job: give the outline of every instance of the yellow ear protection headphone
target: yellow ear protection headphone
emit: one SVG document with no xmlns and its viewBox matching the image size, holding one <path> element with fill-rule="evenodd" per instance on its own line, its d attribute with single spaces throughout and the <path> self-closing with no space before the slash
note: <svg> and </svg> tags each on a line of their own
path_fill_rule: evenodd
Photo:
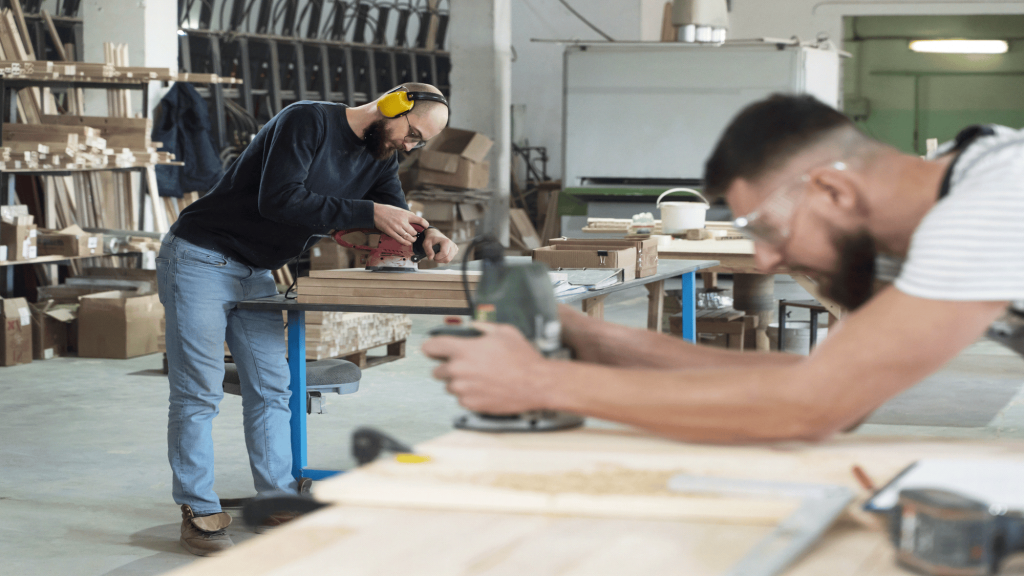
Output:
<svg viewBox="0 0 1024 576">
<path fill-rule="evenodd" d="M 377 101 L 377 108 L 385 118 L 397 118 L 405 115 L 412 111 L 416 101 L 430 101 L 442 103 L 448 108 L 448 102 L 442 95 L 428 92 L 408 92 L 402 87 L 396 87 L 388 92 Z"/>
</svg>

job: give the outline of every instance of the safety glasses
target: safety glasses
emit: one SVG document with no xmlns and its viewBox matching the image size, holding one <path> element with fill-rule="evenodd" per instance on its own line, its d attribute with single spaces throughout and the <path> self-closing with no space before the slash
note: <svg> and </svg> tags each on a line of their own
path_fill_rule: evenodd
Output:
<svg viewBox="0 0 1024 576">
<path fill-rule="evenodd" d="M 811 180 L 809 172 L 800 176 L 797 180 L 788 182 L 774 191 L 753 211 L 744 216 L 736 218 L 732 223 L 735 228 L 750 239 L 776 247 L 780 247 L 788 240 L 795 211 L 806 191 L 806 186 Z M 840 161 L 832 163 L 831 168 L 838 170 L 847 170 L 847 163 Z"/>
<path fill-rule="evenodd" d="M 407 143 L 413 144 L 413 150 L 421 148 L 425 146 L 426 142 L 421 135 L 415 134 L 413 132 L 414 130 L 408 118 L 408 115 L 404 115 L 409 125 L 409 129 L 407 134 L 403 141 Z"/>
</svg>

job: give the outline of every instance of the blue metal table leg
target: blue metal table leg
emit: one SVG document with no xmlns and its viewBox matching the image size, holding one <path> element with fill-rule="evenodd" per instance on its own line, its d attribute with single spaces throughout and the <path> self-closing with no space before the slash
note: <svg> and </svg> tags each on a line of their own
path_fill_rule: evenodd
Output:
<svg viewBox="0 0 1024 576">
<path fill-rule="evenodd" d="M 682 295 L 681 299 L 682 311 L 681 315 L 682 321 L 682 338 L 690 342 L 696 342 L 696 315 L 695 272 L 690 272 L 682 275 Z"/>
<path fill-rule="evenodd" d="M 305 311 L 287 311 L 288 349 L 288 362 L 290 370 L 290 387 L 291 395 L 289 400 L 292 456 L 292 474 L 297 479 L 302 477 L 303 469 L 307 466 L 306 401 L 307 394 L 306 389 Z"/>
</svg>

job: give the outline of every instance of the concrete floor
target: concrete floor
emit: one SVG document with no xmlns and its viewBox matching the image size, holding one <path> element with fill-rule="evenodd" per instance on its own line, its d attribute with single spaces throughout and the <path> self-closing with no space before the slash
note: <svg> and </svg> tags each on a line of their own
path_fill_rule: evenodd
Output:
<svg viewBox="0 0 1024 576">
<path fill-rule="evenodd" d="M 0 573 L 26 575 L 122 576 L 158 574 L 195 560 L 177 545 L 180 515 L 170 496 L 170 474 L 166 459 L 167 383 L 160 371 L 160 354 L 124 361 L 63 358 L 0 370 L 0 520 Z M 982 438 L 987 437 L 1024 438 L 1024 361 L 994 345 L 981 341 L 952 362 L 943 371 L 887 404 L 858 433 Z M 418 351 L 427 331 L 441 321 L 439 317 L 415 316 L 406 359 L 366 371 L 358 394 L 328 398 L 327 414 L 309 417 L 310 464 L 319 467 L 350 467 L 349 438 L 353 427 L 373 425 L 411 444 L 446 433 L 460 408 L 429 375 L 433 364 Z M 240 398 L 228 396 L 214 425 L 217 450 L 217 490 L 221 497 L 245 497 L 254 493 L 241 430 Z M 605 305 L 608 320 L 634 326 L 646 323 L 646 293 L 643 289 L 615 294 Z M 805 292 L 782 276 L 777 283 L 777 297 L 806 298 Z M 228 530 L 237 543 L 254 536 L 240 521 Z M 972 409 L 964 410 L 964 391 L 971 391 Z"/>
</svg>

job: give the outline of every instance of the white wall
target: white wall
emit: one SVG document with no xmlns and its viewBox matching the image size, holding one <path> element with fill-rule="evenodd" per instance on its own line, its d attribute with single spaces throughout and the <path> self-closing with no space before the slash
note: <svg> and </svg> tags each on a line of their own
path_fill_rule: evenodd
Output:
<svg viewBox="0 0 1024 576">
<path fill-rule="evenodd" d="M 601 40 L 599 36 L 577 19 L 556 0 L 512 0 L 512 43 L 518 58 L 512 65 L 512 104 L 525 104 L 525 126 L 517 126 L 515 132 L 527 136 L 532 145 L 547 146 L 550 157 L 549 174 L 555 178 L 561 177 L 562 45 L 530 43 L 530 38 Z M 798 36 L 803 40 L 814 40 L 819 33 L 827 34 L 839 46 L 842 42 L 844 16 L 869 15 L 970 14 L 1024 14 L 1024 1 L 918 0 L 732 0 L 729 37 L 733 38 L 782 37 Z M 659 40 L 664 0 L 570 0 L 571 4 L 593 23 L 617 40 Z"/>
<path fill-rule="evenodd" d="M 766 1 L 762 0 L 732 0 L 732 11 L 730 15 L 730 37 L 735 38 L 747 38 L 768 36 L 789 38 L 795 34 L 804 40 L 812 40 L 820 33 L 824 33 L 841 45 L 843 32 L 842 21 L 843 16 L 869 15 L 915 15 L 1004 14 L 1024 13 L 1024 1 L 988 1 L 954 0 L 925 1 L 917 0 L 843 0 L 839 1 L 797 0 Z"/>
<path fill-rule="evenodd" d="M 83 21 L 84 62 L 104 63 L 103 42 L 124 43 L 128 44 L 130 66 L 170 68 L 172 73 L 178 70 L 177 3 L 169 0 L 84 0 L 79 11 Z M 87 90 L 85 100 L 86 114 L 102 116 L 108 115 L 105 90 Z M 157 81 L 149 84 L 149 107 L 155 107 L 164 91 Z M 135 90 L 132 96 L 134 106 L 137 112 L 141 110 L 141 97 Z"/>
<path fill-rule="evenodd" d="M 528 137 L 530 145 L 546 147 L 549 155 L 548 172 L 553 179 L 561 177 L 563 44 L 530 42 L 532 38 L 564 40 L 568 39 L 601 40 L 600 36 L 573 15 L 557 0 L 513 0 L 511 8 L 512 44 L 515 59 L 512 65 L 512 105 L 525 105 L 525 118 L 515 118 L 515 133 Z M 664 3 L 657 0 L 570 0 L 570 4 L 592 23 L 616 40 L 641 40 L 641 7 Z M 660 14 L 656 31 L 660 37 Z"/>
<path fill-rule="evenodd" d="M 488 156 L 491 170 L 490 185 L 495 195 L 484 226 L 487 231 L 497 234 L 502 241 L 507 242 L 508 230 L 508 206 L 511 145 L 511 99 L 510 0 L 464 0 L 453 7 L 450 23 L 449 45 L 452 64 L 451 75 L 451 126 L 481 132 L 495 142 Z"/>
</svg>

